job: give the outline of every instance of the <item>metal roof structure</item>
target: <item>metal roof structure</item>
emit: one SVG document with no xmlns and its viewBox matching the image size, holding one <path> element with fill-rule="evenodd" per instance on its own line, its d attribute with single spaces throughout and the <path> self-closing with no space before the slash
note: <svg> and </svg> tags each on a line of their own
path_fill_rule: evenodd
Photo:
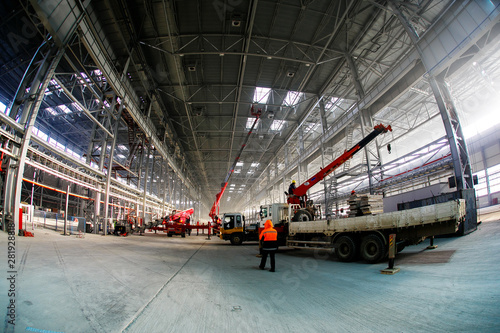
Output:
<svg viewBox="0 0 500 333">
<path fill-rule="evenodd" d="M 32 145 L 45 153 L 49 151 L 84 173 L 97 177 L 96 184 L 103 181 L 111 169 L 118 197 L 134 201 L 125 194 L 131 191 L 127 186 L 135 186 L 138 195 L 144 192 L 177 206 L 183 199 L 186 206 L 198 201 L 202 218 L 206 215 L 254 119 L 250 112 L 252 105 L 262 109 L 263 113 L 233 173 L 221 208 L 231 210 L 247 208 L 263 200 L 281 200 L 291 179 L 304 180 L 360 139 L 377 123 L 391 124 L 395 132 L 380 138 L 348 163 L 318 190 L 324 198 L 327 187 L 335 186 L 336 197 L 355 188 L 374 188 L 381 185 L 383 174 L 393 176 L 402 172 L 398 167 L 413 151 L 424 149 L 432 161 L 445 156 L 441 169 L 448 177 L 453 166 L 446 143 L 440 142 L 447 135 L 431 84 L 435 76 L 451 85 L 456 104 L 470 100 L 480 89 L 499 94 L 491 79 L 498 77 L 499 11 L 497 2 L 490 3 L 425 0 L 395 1 L 359 0 L 351 1 L 309 0 L 234 0 L 195 1 L 143 0 L 64 1 L 57 5 L 20 0 L 0 4 L 2 18 L 0 62 L 0 101 L 11 108 L 16 102 L 22 106 L 9 118 L 20 123 L 24 101 L 30 98 L 30 80 L 22 80 L 35 75 L 35 64 L 50 56 L 49 45 L 65 50 L 52 75 L 45 79 L 47 86 L 36 119 Z M 391 144 L 394 155 L 387 155 L 386 145 Z M 415 164 L 424 164 L 421 157 Z"/>
</svg>

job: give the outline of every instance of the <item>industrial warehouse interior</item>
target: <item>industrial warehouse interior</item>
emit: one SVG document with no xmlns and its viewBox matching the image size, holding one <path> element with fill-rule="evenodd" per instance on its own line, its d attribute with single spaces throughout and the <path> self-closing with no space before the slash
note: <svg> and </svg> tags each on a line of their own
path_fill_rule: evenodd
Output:
<svg viewBox="0 0 500 333">
<path fill-rule="evenodd" d="M 402 0 L 12 0 L 0 2 L 0 268 L 1 332 L 500 332 L 500 1 Z"/>
</svg>

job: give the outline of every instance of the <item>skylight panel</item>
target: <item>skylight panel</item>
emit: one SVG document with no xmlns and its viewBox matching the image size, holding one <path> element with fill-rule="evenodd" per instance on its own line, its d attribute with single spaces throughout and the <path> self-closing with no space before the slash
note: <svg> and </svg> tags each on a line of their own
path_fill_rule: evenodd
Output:
<svg viewBox="0 0 500 333">
<path fill-rule="evenodd" d="M 293 106 L 299 103 L 300 100 L 303 95 L 303 93 L 294 91 L 289 91 L 286 96 L 283 102 L 284 105 L 289 106 Z"/>
<path fill-rule="evenodd" d="M 285 122 L 283 121 L 285 120 L 273 120 L 272 125 L 271 123 L 270 129 L 273 131 L 280 131 L 283 127 Z"/>
<path fill-rule="evenodd" d="M 247 118 L 246 127 L 247 130 L 251 129 L 252 126 L 255 120 L 255 118 L 251 117 L 253 118 Z M 259 124 L 260 120 L 260 117 L 257 121 L 256 126 L 254 128 Z"/>
<path fill-rule="evenodd" d="M 333 108 L 339 99 L 338 97 L 330 97 L 326 99 L 325 106 L 325 110 L 329 110 Z"/>
<path fill-rule="evenodd" d="M 271 88 L 257 87 L 256 87 L 253 98 L 254 103 L 267 104 L 268 98 L 269 100 Z"/>
<path fill-rule="evenodd" d="M 50 107 L 49 107 L 45 109 L 46 111 L 53 115 L 58 115 L 58 113 L 54 108 Z"/>
<path fill-rule="evenodd" d="M 61 86 L 59 85 L 55 79 L 51 79 L 50 84 L 53 87 L 57 90 L 62 90 Z"/>
<path fill-rule="evenodd" d="M 62 111 L 67 114 L 72 112 L 67 106 L 63 104 L 64 105 L 58 105 L 60 106 L 56 107 Z"/>
<path fill-rule="evenodd" d="M 7 106 L 1 102 L 0 103 L 0 112 L 2 112 L 6 114 L 7 112 L 6 113 L 7 109 Z"/>
</svg>

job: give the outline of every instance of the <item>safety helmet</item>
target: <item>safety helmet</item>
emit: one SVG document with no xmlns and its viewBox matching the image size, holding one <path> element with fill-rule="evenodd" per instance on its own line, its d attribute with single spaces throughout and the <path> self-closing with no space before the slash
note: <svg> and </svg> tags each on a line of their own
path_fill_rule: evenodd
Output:
<svg viewBox="0 0 500 333">
<path fill-rule="evenodd" d="M 292 183 L 296 183 L 296 181 L 294 180 L 292 180 Z"/>
</svg>

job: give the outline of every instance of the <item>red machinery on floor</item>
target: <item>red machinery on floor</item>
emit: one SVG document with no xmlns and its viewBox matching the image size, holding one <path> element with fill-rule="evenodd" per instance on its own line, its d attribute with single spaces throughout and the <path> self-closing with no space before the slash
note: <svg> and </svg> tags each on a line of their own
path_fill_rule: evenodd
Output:
<svg viewBox="0 0 500 333">
<path fill-rule="evenodd" d="M 154 226 L 150 228 L 150 230 L 166 232 L 168 237 L 172 237 L 174 235 L 179 235 L 184 238 L 187 230 L 188 234 L 192 228 L 196 226 L 190 226 L 191 215 L 195 212 L 193 208 L 191 208 L 186 210 L 182 211 L 173 210 L 171 215 L 165 217 L 162 221 L 161 225 Z"/>
</svg>

